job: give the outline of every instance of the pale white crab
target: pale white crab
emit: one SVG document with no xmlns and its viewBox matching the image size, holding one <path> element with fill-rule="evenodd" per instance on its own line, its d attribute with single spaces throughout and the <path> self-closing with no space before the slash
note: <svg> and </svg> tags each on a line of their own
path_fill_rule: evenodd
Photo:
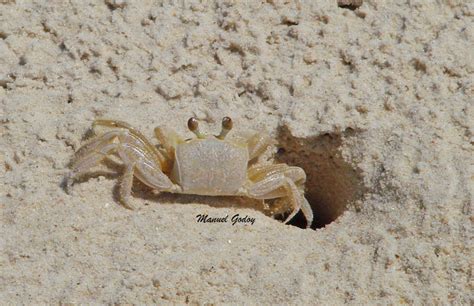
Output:
<svg viewBox="0 0 474 306">
<path fill-rule="evenodd" d="M 137 130 L 124 122 L 112 120 L 95 120 L 93 126 L 103 126 L 113 129 L 94 138 L 78 150 L 72 163 L 72 170 L 66 183 L 69 189 L 75 178 L 85 173 L 92 167 L 97 165 L 109 155 L 117 155 L 124 164 L 124 172 L 119 190 L 120 201 L 131 209 L 130 197 L 133 178 L 135 177 L 143 183 L 159 192 L 220 196 L 244 196 L 256 199 L 279 199 L 280 212 L 291 212 L 284 222 L 288 222 L 301 209 L 307 222 L 307 228 L 311 225 L 313 218 L 312 210 L 304 195 L 304 186 L 306 175 L 302 168 L 281 163 L 265 165 L 253 162 L 274 142 L 266 133 L 256 133 L 251 137 L 241 140 L 228 140 L 224 138 L 233 126 L 230 117 L 224 117 L 222 123 L 222 132 L 218 135 L 205 135 L 200 132 L 196 118 L 189 118 L 188 127 L 197 137 L 193 139 L 183 139 L 175 133 L 159 127 L 155 128 L 155 134 L 160 144 L 155 146 Z"/>
</svg>

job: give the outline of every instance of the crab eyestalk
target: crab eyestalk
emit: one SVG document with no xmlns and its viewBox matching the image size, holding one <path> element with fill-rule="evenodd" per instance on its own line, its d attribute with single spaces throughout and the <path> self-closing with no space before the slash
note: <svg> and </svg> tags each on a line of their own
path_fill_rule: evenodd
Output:
<svg viewBox="0 0 474 306">
<path fill-rule="evenodd" d="M 217 137 L 219 139 L 223 140 L 228 133 L 229 133 L 233 126 L 233 123 L 231 118 L 229 117 L 224 117 L 222 121 L 222 129 L 219 135 L 215 137 Z"/>
<path fill-rule="evenodd" d="M 205 134 L 204 136 L 199 130 L 199 127 L 197 119 L 193 117 L 191 117 L 188 121 L 188 126 L 189 130 L 193 132 L 199 139 L 201 139 L 205 138 Z"/>
</svg>

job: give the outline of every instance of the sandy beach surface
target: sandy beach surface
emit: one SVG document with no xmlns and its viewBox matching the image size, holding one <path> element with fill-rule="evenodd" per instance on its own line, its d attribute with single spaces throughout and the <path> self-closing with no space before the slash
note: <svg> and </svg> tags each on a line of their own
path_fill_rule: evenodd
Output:
<svg viewBox="0 0 474 306">
<path fill-rule="evenodd" d="M 339 7 L 336 1 L 124 1 L 30 1 L 0 0 L 0 304 L 74 303 L 245 304 L 361 304 L 470 305 L 474 299 L 473 291 L 474 93 L 474 3 L 462 0 L 390 1 L 365 0 L 361 7 Z M 77 181 L 68 195 L 63 185 L 72 157 L 91 134 L 92 121 L 99 118 L 123 120 L 137 128 L 156 145 L 152 130 L 158 125 L 174 130 L 185 138 L 194 137 L 185 124 L 191 116 L 198 118 L 203 132 L 218 133 L 223 116 L 231 116 L 235 127 L 228 136 L 266 130 L 277 142 L 262 157 L 263 162 L 283 162 L 303 168 L 307 175 L 306 196 L 314 212 L 313 228 L 307 229 L 301 212 L 290 224 L 284 224 L 258 201 L 244 198 L 159 194 L 135 180 L 131 202 L 137 209 L 129 210 L 118 202 L 118 188 L 123 168 L 116 157 Z M 198 223 L 198 215 L 225 219 L 229 222 Z M 238 214 L 242 219 L 234 224 L 231 220 Z"/>
</svg>

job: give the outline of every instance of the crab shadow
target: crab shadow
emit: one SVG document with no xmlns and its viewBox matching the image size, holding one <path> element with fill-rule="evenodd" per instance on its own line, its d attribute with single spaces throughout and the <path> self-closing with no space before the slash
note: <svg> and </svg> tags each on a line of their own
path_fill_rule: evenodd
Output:
<svg viewBox="0 0 474 306">
<path fill-rule="evenodd" d="M 165 205 L 176 204 L 197 204 L 204 205 L 215 208 L 235 208 L 240 209 L 244 208 L 256 210 L 268 215 L 264 208 L 263 202 L 258 200 L 244 197 L 232 196 L 207 196 L 188 194 L 175 194 L 163 192 L 164 193 L 157 193 L 150 188 L 139 181 L 135 179 L 132 190 L 133 197 L 141 199 L 145 201 L 145 205 L 148 205 L 147 201 Z M 118 186 L 114 194 L 115 199 L 118 203 Z"/>
</svg>

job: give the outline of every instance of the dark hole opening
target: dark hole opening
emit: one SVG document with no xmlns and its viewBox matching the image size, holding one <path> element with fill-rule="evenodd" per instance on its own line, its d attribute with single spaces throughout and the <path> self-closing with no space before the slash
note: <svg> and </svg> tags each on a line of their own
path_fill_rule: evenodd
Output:
<svg viewBox="0 0 474 306">
<path fill-rule="evenodd" d="M 278 162 L 282 162 L 303 168 L 307 176 L 305 195 L 313 210 L 314 218 L 311 228 L 315 229 L 323 227 L 337 219 L 348 207 L 352 203 L 361 198 L 364 193 L 364 189 L 361 172 L 343 159 L 340 149 L 344 138 L 353 137 L 355 130 L 348 129 L 341 133 L 328 133 L 323 135 L 307 138 L 300 138 L 292 136 L 288 128 L 283 126 L 278 131 L 279 149 L 276 158 Z M 290 224 L 302 228 L 307 227 L 304 215 L 300 212 L 291 220 Z"/>
</svg>

